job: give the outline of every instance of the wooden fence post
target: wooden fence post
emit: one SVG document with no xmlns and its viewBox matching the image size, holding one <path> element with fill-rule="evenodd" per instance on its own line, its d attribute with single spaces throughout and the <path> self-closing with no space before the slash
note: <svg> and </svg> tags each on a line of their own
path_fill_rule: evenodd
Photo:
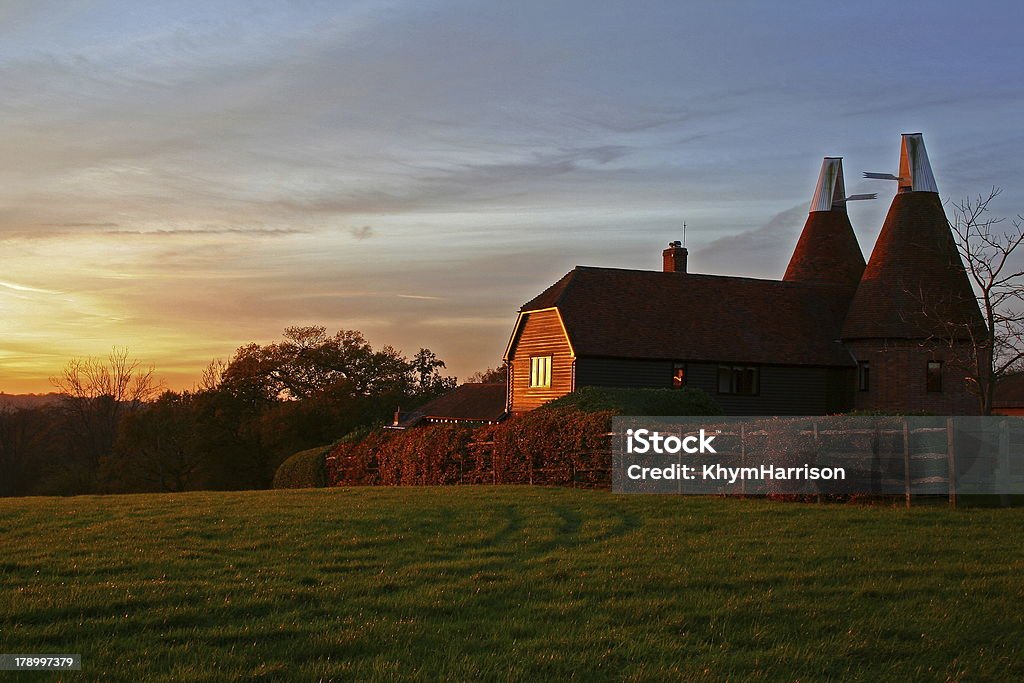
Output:
<svg viewBox="0 0 1024 683">
<path fill-rule="evenodd" d="M 682 476 L 676 478 L 676 484 L 677 494 L 681 495 L 683 491 L 683 487 Z M 681 442 L 684 438 L 685 430 L 683 425 L 679 425 L 678 436 Z M 677 455 L 677 457 L 681 464 L 682 455 L 681 453 Z"/>
<path fill-rule="evenodd" d="M 999 434 L 999 463 L 998 468 L 999 478 L 998 482 L 1000 493 L 1000 506 L 1007 507 L 1010 503 L 1009 489 L 1010 479 L 1010 459 L 1009 436 L 1009 426 L 1007 420 L 1001 420 L 999 424 L 1000 429 Z"/>
<path fill-rule="evenodd" d="M 872 494 L 879 494 L 881 486 L 879 468 L 880 470 L 881 433 L 880 420 L 876 418 L 874 424 L 874 430 L 871 441 L 872 461 Z"/>
<path fill-rule="evenodd" d="M 911 506 L 912 482 L 911 471 L 910 445 L 910 433 L 908 421 L 905 416 L 902 421 L 903 423 L 903 436 L 904 446 L 903 450 L 904 472 L 905 506 L 909 509 Z"/>
<path fill-rule="evenodd" d="M 741 421 L 740 426 L 741 464 L 740 462 L 741 467 L 746 467 L 745 425 L 745 424 Z M 741 495 L 746 495 L 746 479 L 745 477 L 741 479 Z"/>
<path fill-rule="evenodd" d="M 957 507 L 956 478 L 955 436 L 954 425 L 954 420 L 950 416 L 947 420 L 947 445 L 948 467 L 949 503 L 951 507 Z"/>
<path fill-rule="evenodd" d="M 812 422 L 815 451 L 815 464 L 818 466 L 821 454 L 818 422 L 816 420 Z M 816 502 L 821 504 L 822 498 L 819 487 L 818 493 L 816 495 Z"/>
</svg>

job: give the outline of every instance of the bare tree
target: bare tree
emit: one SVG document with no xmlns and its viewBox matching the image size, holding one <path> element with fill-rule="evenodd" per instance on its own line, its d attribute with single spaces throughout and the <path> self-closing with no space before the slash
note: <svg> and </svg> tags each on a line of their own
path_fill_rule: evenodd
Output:
<svg viewBox="0 0 1024 683">
<path fill-rule="evenodd" d="M 51 383 L 65 396 L 63 403 L 65 426 L 74 438 L 76 464 L 82 468 L 81 475 L 93 488 L 97 483 L 97 477 L 103 460 L 111 455 L 117 435 L 118 427 L 126 412 L 155 396 L 160 389 L 152 367 L 143 368 L 140 362 L 131 358 L 127 349 L 115 347 L 106 359 L 93 358 L 75 359 L 68 362 L 60 376 L 51 378 Z"/>
<path fill-rule="evenodd" d="M 1024 217 L 1019 214 L 1010 220 L 989 215 L 989 205 L 1002 191 L 994 186 L 986 195 L 966 198 L 953 206 L 953 218 L 950 223 L 959 252 L 975 291 L 983 322 L 982 326 L 962 324 L 950 337 L 966 340 L 960 355 L 968 381 L 972 384 L 983 415 L 991 414 L 998 383 L 1011 373 L 1019 372 L 1024 364 L 1024 270 L 1019 259 L 1013 256 L 1024 240 Z"/>
<path fill-rule="evenodd" d="M 213 391 L 219 388 L 223 380 L 224 375 L 228 367 L 227 361 L 221 358 L 217 358 L 210 361 L 208 365 L 203 369 L 200 381 L 197 388 L 198 391 Z"/>
</svg>

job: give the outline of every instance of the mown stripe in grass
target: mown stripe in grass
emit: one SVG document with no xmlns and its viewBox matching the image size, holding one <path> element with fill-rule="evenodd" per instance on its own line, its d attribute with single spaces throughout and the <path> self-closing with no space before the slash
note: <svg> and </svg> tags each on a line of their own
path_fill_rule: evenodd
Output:
<svg viewBox="0 0 1024 683">
<path fill-rule="evenodd" d="M 546 677 L 623 680 L 788 680 L 1021 679 L 1024 620 L 1012 606 L 1024 598 L 1021 510 L 958 510 L 784 504 L 746 500 L 614 496 L 608 493 L 520 487 L 445 488 L 215 493 L 0 501 L 0 522 L 18 533 L 5 537 L 0 598 L 0 636 L 7 650 L 83 652 L 87 677 L 106 680 L 336 679 L 503 680 Z"/>
</svg>

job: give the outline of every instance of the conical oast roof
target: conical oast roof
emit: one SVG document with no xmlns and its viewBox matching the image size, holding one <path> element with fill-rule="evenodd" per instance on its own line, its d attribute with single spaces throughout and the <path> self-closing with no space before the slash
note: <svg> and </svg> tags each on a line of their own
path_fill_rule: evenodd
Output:
<svg viewBox="0 0 1024 683">
<path fill-rule="evenodd" d="M 783 278 L 787 281 L 825 282 L 848 285 L 852 289 L 857 287 L 865 268 L 865 261 L 845 208 L 834 208 L 830 211 L 814 212 L 809 214 L 800 237 Z"/>
<path fill-rule="evenodd" d="M 787 281 L 823 282 L 847 285 L 851 290 L 857 287 L 865 268 L 865 261 L 846 211 L 845 192 L 841 158 L 825 157 L 808 217 L 783 279 Z"/>
<path fill-rule="evenodd" d="M 902 191 L 895 196 L 845 320 L 842 337 L 846 339 L 882 338 L 899 339 L 949 338 L 957 325 L 981 325 L 981 316 L 973 291 L 955 243 L 938 194 L 925 191 Z"/>
</svg>

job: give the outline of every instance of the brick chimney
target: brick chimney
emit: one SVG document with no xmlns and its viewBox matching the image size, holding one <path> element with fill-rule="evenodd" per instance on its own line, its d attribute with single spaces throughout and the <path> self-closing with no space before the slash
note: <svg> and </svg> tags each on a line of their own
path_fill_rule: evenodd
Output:
<svg viewBox="0 0 1024 683">
<path fill-rule="evenodd" d="M 680 241 L 674 241 L 669 243 L 668 248 L 663 251 L 663 272 L 670 272 L 687 273 L 687 260 L 688 252 Z"/>
</svg>

